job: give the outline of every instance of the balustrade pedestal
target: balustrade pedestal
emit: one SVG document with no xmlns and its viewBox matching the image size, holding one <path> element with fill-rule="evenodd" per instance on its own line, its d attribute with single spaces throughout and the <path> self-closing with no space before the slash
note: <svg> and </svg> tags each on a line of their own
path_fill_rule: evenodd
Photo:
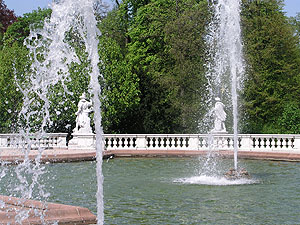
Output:
<svg viewBox="0 0 300 225">
<path fill-rule="evenodd" d="M 68 145 L 68 149 L 71 150 L 77 149 L 88 150 L 94 150 L 95 148 L 95 134 L 90 134 L 92 133 L 86 134 L 82 133 L 83 134 L 79 133 L 75 134 L 72 134 L 73 138 L 69 141 Z"/>
</svg>

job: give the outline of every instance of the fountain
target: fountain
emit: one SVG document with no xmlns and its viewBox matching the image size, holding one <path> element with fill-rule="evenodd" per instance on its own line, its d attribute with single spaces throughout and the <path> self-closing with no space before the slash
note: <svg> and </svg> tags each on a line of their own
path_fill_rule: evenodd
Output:
<svg viewBox="0 0 300 225">
<path fill-rule="evenodd" d="M 173 177 L 187 177 L 190 173 L 190 164 L 199 163 L 192 160 L 180 159 L 127 159 L 108 160 L 104 167 L 110 175 L 107 186 L 107 201 L 108 223 L 117 224 L 127 223 L 152 224 L 175 224 L 179 221 L 194 223 L 201 221 L 212 224 L 224 222 L 224 217 L 228 217 L 231 223 L 269 223 L 283 222 L 296 223 L 298 212 L 293 194 L 297 192 L 297 182 L 299 175 L 299 164 L 288 164 L 288 170 L 284 170 L 288 174 L 289 182 L 284 181 L 285 177 L 263 172 L 278 167 L 286 168 L 287 165 L 277 165 L 277 162 L 252 164 L 252 170 L 257 169 L 258 176 L 265 177 L 269 180 L 257 188 L 258 185 L 240 187 L 241 184 L 254 184 L 258 182 L 249 178 L 248 172 L 242 169 L 238 170 L 237 153 L 237 91 L 243 74 L 242 47 L 240 39 L 239 16 L 239 1 L 220 0 L 214 6 L 218 23 L 210 25 L 211 35 L 207 43 L 216 43 L 217 51 L 212 53 L 216 61 L 208 65 L 210 69 L 208 76 L 214 89 L 211 90 L 211 97 L 216 101 L 214 111 L 215 115 L 214 128 L 211 133 L 211 144 L 215 135 L 228 132 L 225 125 L 226 113 L 226 104 L 221 103 L 230 95 L 233 111 L 234 149 L 234 167 L 220 179 L 213 179 L 207 176 L 194 177 L 179 179 Z M 99 95 L 100 91 L 98 80 L 100 74 L 98 70 L 97 41 L 96 21 L 93 17 L 92 0 L 82 0 L 74 1 L 67 0 L 53 3 L 53 13 L 51 19 L 45 23 L 44 29 L 34 33 L 26 40 L 34 60 L 31 70 L 31 83 L 24 87 L 20 86 L 26 97 L 22 115 L 27 126 L 22 132 L 26 141 L 24 151 L 26 156 L 24 162 L 17 167 L 16 174 L 22 184 L 17 186 L 14 190 L 22 194 L 23 199 L 32 197 L 37 186 L 39 198 L 51 199 L 51 195 L 45 192 L 45 187 L 50 183 L 45 177 L 44 168 L 48 168 L 52 174 L 58 174 L 57 179 L 52 183 L 61 185 L 60 198 L 73 204 L 81 203 L 90 206 L 86 199 L 92 198 L 94 192 L 87 187 L 79 184 L 81 180 L 76 177 L 70 178 L 69 173 L 78 173 L 89 174 L 97 167 L 97 178 L 89 180 L 82 175 L 83 183 L 97 183 L 97 204 L 93 210 L 98 212 L 98 224 L 103 224 L 104 218 L 103 211 L 102 142 L 101 117 L 99 109 L 95 112 L 95 119 L 97 138 L 97 163 L 82 163 L 67 165 L 40 165 L 40 158 L 43 148 L 39 148 L 40 154 L 35 160 L 34 164 L 30 163 L 28 154 L 32 146 L 32 141 L 28 136 L 34 128 L 28 125 L 41 115 L 47 115 L 41 120 L 40 132 L 35 133 L 37 137 L 42 137 L 44 133 L 44 128 L 49 122 L 49 102 L 47 98 L 49 88 L 60 82 L 68 81 L 68 65 L 73 62 L 79 63 L 74 50 L 65 41 L 65 32 L 76 26 L 76 31 L 80 38 L 85 40 L 85 48 L 90 60 L 89 72 L 91 73 L 89 95 L 93 98 L 94 108 L 100 109 Z M 91 133 L 88 116 L 91 104 L 87 101 L 86 96 L 82 95 L 77 116 L 76 127 L 73 134 Z M 278 212 L 278 204 L 269 190 L 273 188 L 290 207 L 283 219 L 276 216 Z M 74 184 L 80 186 L 79 190 L 74 199 L 70 198 L 70 192 L 75 192 Z M 28 216 L 22 212 L 17 219 L 19 223 Z M 267 210 L 266 214 L 257 207 L 252 207 L 259 203 Z M 236 185 L 231 188 L 216 187 L 222 185 Z M 28 106 L 37 106 L 38 110 L 34 110 Z M 184 192 L 181 184 L 191 184 L 184 187 Z M 41 183 L 41 177 L 45 178 L 45 183 Z M 205 184 L 210 186 L 200 186 L 193 184 Z M 44 53 L 40 49 L 50 49 Z M 231 76 L 231 82 L 225 81 Z M 273 208 L 264 207 L 271 204 Z M 267 220 L 264 215 L 270 215 Z M 1 179 L 5 177 L 1 172 Z M 27 176 L 31 177 L 30 183 Z M 292 190 L 290 196 L 288 190 Z M 282 170 L 277 169 L 279 174 Z M 84 196 L 79 195 L 86 192 Z M 39 101 L 43 102 L 42 107 Z"/>
<path fill-rule="evenodd" d="M 207 76 L 210 86 L 210 93 L 211 99 L 216 98 L 216 105 L 214 110 L 215 118 L 215 127 L 211 132 L 210 143 L 213 145 L 214 134 L 226 132 L 225 124 L 226 114 L 223 109 L 224 105 L 221 102 L 221 98 L 229 104 L 229 99 L 231 99 L 233 124 L 233 135 L 234 157 L 234 169 L 239 175 L 238 168 L 238 162 L 237 158 L 238 154 L 238 90 L 242 81 L 244 73 L 244 67 L 242 49 L 240 21 L 240 0 L 219 0 L 219 1 L 211 3 L 214 11 L 214 17 L 208 28 L 209 34 L 207 37 L 207 43 L 210 48 L 210 52 L 211 62 L 207 64 L 208 71 Z"/>
<path fill-rule="evenodd" d="M 23 149 L 24 159 L 16 168 L 15 172 L 17 181 L 12 187 L 13 195 L 26 199 L 35 198 L 39 200 L 44 201 L 50 197 L 50 193 L 45 191 L 45 186 L 41 180 L 41 176 L 45 173 L 45 165 L 41 165 L 41 157 L 46 147 L 38 147 L 39 154 L 32 162 L 29 157 L 29 153 L 34 147 L 34 141 L 42 138 L 46 134 L 45 130 L 47 126 L 52 124 L 49 111 L 50 105 L 49 96 L 53 95 L 53 89 L 59 85 L 63 87 L 63 93 L 58 93 L 65 97 L 65 93 L 72 94 L 67 87 L 67 83 L 70 81 L 69 70 L 72 64 L 80 64 L 81 61 L 74 46 L 76 40 L 81 44 L 80 48 L 86 51 L 86 61 L 90 63 L 85 69 L 87 73 L 86 79 L 89 80 L 89 94 L 92 98 L 94 113 L 94 121 L 96 134 L 97 170 L 97 180 L 98 184 L 97 197 L 97 216 L 98 224 L 103 224 L 104 219 L 103 206 L 103 192 L 102 185 L 103 181 L 102 170 L 102 139 L 101 116 L 100 108 L 101 104 L 99 99 L 100 93 L 99 79 L 101 76 L 98 66 L 99 62 L 98 49 L 98 39 L 99 33 L 93 7 L 96 0 L 61 0 L 59 1 L 53 1 L 51 18 L 45 20 L 44 25 L 42 29 L 32 29 L 30 34 L 24 43 L 29 50 L 29 54 L 32 64 L 28 72 L 27 78 L 29 82 L 20 82 L 16 79 L 20 89 L 24 96 L 24 102 L 23 107 L 20 113 L 20 142 L 24 143 Z M 83 111 L 78 112 L 79 118 L 76 125 L 75 132 L 85 132 L 91 133 L 88 115 L 91 104 L 85 100 L 85 96 L 82 95 L 80 105 Z M 15 218 L 16 222 L 20 224 L 28 218 L 30 212 L 25 209 L 19 212 Z M 44 221 L 44 211 L 38 213 L 43 223 Z M 5 171 L 3 171 L 1 178 L 5 177 Z M 69 39 L 72 34 L 75 39 Z M 61 114 L 57 109 L 56 114 Z"/>
</svg>

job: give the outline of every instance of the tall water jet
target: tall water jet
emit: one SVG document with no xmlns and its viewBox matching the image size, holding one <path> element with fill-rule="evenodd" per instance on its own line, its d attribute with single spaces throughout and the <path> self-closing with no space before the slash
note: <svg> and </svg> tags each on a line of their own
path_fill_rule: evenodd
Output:
<svg viewBox="0 0 300 225">
<path fill-rule="evenodd" d="M 240 88 L 242 79 L 244 74 L 244 67 L 242 49 L 243 48 L 241 38 L 240 15 L 240 8 L 241 0 L 219 0 L 210 2 L 214 12 L 214 17 L 208 28 L 209 34 L 207 37 L 207 43 L 209 47 L 209 53 L 212 60 L 207 64 L 208 70 L 207 77 L 209 81 L 210 101 L 219 97 L 223 103 L 228 104 L 230 98 L 232 109 L 232 117 L 233 123 L 232 128 L 234 136 L 233 140 L 234 150 L 234 167 L 237 171 L 238 139 L 238 89 Z"/>
<path fill-rule="evenodd" d="M 35 138 L 39 139 L 43 137 L 45 133 L 45 129 L 52 124 L 49 111 L 50 107 L 50 103 L 49 96 L 53 95 L 53 91 L 57 85 L 62 86 L 64 91 L 60 95 L 72 94 L 67 87 L 67 83 L 71 80 L 69 71 L 72 64 L 76 64 L 80 65 L 81 61 L 77 54 L 74 42 L 80 43 L 80 48 L 84 49 L 87 65 L 85 69 L 89 75 L 86 79 L 89 79 L 89 92 L 93 99 L 94 111 L 94 120 L 96 135 L 97 169 L 97 180 L 98 184 L 97 197 L 97 214 L 98 224 L 103 224 L 104 219 L 103 200 L 102 150 L 102 131 L 100 106 L 101 108 L 99 79 L 102 79 L 98 66 L 100 62 L 98 52 L 98 37 L 100 33 L 97 27 L 97 23 L 93 6 L 99 0 L 59 0 L 52 3 L 52 13 L 50 18 L 45 20 L 42 29 L 32 29 L 29 37 L 25 40 L 25 44 L 29 50 L 29 55 L 32 62 L 31 66 L 28 72 L 28 82 L 19 81 L 19 87 L 24 95 L 24 103 L 20 114 L 21 122 L 21 133 L 25 144 L 23 150 L 25 154 L 24 162 L 17 167 L 17 176 L 20 182 L 16 190 L 20 192 L 22 198 L 27 199 L 33 197 L 33 190 L 38 184 L 40 193 L 39 197 L 42 201 L 50 195 L 44 191 L 43 184 L 38 183 L 39 177 L 43 172 L 43 168 L 40 164 L 41 156 L 45 148 L 39 147 L 39 154 L 35 160 L 35 165 L 30 162 L 28 155 L 34 144 L 30 136 L 35 131 Z M 27 217 L 22 215 L 17 222 L 21 223 Z M 28 173 L 32 176 L 31 181 L 27 181 Z M 59 111 L 55 112 L 59 115 Z"/>
</svg>

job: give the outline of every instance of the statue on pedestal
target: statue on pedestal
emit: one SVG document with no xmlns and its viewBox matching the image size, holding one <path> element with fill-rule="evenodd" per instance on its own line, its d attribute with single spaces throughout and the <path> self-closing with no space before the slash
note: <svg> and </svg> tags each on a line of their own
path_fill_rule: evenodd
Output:
<svg viewBox="0 0 300 225">
<path fill-rule="evenodd" d="M 92 133 L 92 130 L 90 125 L 90 121 L 89 114 L 92 110 L 91 107 L 92 107 L 92 103 L 86 100 L 86 94 L 84 93 L 80 96 L 80 100 L 78 104 L 78 109 L 76 113 L 76 126 L 72 132 L 76 134 L 81 133 L 87 134 Z"/>
<path fill-rule="evenodd" d="M 215 100 L 216 100 L 215 106 L 213 110 L 214 114 L 214 129 L 210 132 L 215 133 L 227 133 L 225 125 L 226 116 L 226 112 L 224 110 L 224 104 L 219 100 L 221 99 L 217 97 Z"/>
</svg>

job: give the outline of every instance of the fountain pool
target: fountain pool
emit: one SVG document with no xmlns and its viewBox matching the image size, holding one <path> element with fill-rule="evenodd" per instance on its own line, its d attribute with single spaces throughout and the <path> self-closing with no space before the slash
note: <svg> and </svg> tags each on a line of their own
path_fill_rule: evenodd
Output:
<svg viewBox="0 0 300 225">
<path fill-rule="evenodd" d="M 105 179 L 104 186 L 105 224 L 244 224 L 297 224 L 300 220 L 299 210 L 300 200 L 300 163 L 266 161 L 240 160 L 239 164 L 249 170 L 255 182 L 251 184 L 237 185 L 223 183 L 223 186 L 184 182 L 182 180 L 199 176 L 198 168 L 202 162 L 195 158 L 117 158 L 103 163 L 103 171 Z M 96 213 L 97 207 L 95 193 L 97 189 L 95 172 L 96 162 L 79 162 L 81 163 L 55 164 L 46 165 L 46 172 L 41 178 L 51 195 L 48 201 L 86 207 Z M 1 193 L 6 194 L 8 185 L 14 177 L 5 176 L 0 185 Z M 222 160 L 226 168 L 232 164 L 232 160 Z M 10 166 L 9 170 L 14 168 Z"/>
</svg>

